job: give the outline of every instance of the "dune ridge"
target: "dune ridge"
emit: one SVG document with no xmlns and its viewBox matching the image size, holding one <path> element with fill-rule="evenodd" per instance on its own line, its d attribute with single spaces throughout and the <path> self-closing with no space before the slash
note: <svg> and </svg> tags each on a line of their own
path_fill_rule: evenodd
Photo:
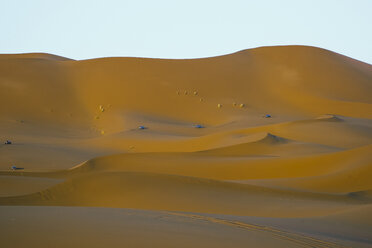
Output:
<svg viewBox="0 0 372 248">
<path fill-rule="evenodd" d="M 257 247 L 372 247 L 372 238 L 367 231 L 372 229 L 372 222 L 368 216 L 372 203 L 372 155 L 372 65 L 316 47 L 296 46 L 280 46 L 250 49 L 218 57 L 181 60 L 137 58 L 101 58 L 78 61 L 50 54 L 0 54 L 0 136 L 3 140 L 0 146 L 0 209 L 0 228 L 12 238 L 11 230 L 17 229 L 29 233 L 36 215 L 42 223 L 35 230 L 44 231 L 56 221 L 63 227 L 81 219 L 93 227 L 80 222 L 84 236 L 81 240 L 83 247 L 100 247 L 87 237 L 97 234 L 113 247 L 122 247 L 124 241 L 115 228 L 119 226 L 132 246 L 149 247 L 141 237 L 149 237 L 155 247 L 202 247 L 224 247 L 223 236 L 236 240 L 234 247 L 244 247 L 248 244 Z M 35 241 L 39 234 L 26 236 L 23 241 L 32 241 L 38 248 L 59 242 L 74 247 L 78 245 L 59 240 L 58 229 L 47 231 L 51 243 Z M 99 228 L 101 222 L 116 237 L 112 239 Z M 19 215 L 19 222 L 11 222 L 19 209 L 27 213 Z M 117 220 L 129 221 L 134 228 L 121 224 Z M 195 234 L 195 230 L 199 230 L 211 239 Z M 7 237 L 3 242 L 8 246 L 14 241 Z M 67 236 L 76 241 L 76 235 L 68 231 Z M 57 213 L 65 214 L 66 220 L 57 217 Z M 21 240 L 14 247 L 22 247 L 25 243 Z M 175 230 L 175 239 L 170 238 L 171 230 Z M 11 166 L 22 169 L 12 171 Z M 13 144 L 3 144 L 8 139 Z M 110 223 L 103 221 L 106 215 Z"/>
</svg>

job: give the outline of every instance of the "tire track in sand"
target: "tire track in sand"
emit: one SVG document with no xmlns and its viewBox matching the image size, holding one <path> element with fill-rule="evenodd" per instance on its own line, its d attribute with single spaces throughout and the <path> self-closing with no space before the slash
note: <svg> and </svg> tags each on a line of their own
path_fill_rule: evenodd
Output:
<svg viewBox="0 0 372 248">
<path fill-rule="evenodd" d="M 181 213 L 177 212 L 167 212 L 168 214 L 178 216 L 209 222 L 240 228 L 251 231 L 258 232 L 265 232 L 274 236 L 280 239 L 295 243 L 303 247 L 322 248 L 349 248 L 346 246 L 337 244 L 333 242 L 321 240 L 316 238 L 310 237 L 302 234 L 289 232 L 271 227 L 245 223 L 237 221 L 211 217 L 194 214 Z"/>
</svg>

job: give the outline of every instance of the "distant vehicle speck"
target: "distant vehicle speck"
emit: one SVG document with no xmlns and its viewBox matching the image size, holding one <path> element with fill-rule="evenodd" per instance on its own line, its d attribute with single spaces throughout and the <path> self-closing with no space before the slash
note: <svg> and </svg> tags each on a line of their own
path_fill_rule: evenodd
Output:
<svg viewBox="0 0 372 248">
<path fill-rule="evenodd" d="M 204 126 L 199 124 L 197 124 L 193 126 L 195 127 L 193 128 L 204 128 Z"/>
</svg>

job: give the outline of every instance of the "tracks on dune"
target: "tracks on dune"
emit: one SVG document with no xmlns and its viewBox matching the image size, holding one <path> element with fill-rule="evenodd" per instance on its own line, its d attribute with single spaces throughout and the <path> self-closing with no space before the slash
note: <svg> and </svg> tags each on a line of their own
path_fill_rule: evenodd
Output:
<svg viewBox="0 0 372 248">
<path fill-rule="evenodd" d="M 181 213 L 177 212 L 166 212 L 171 215 L 184 217 L 193 219 L 198 220 L 230 226 L 256 232 L 264 232 L 272 235 L 280 239 L 295 243 L 302 247 L 325 248 L 347 248 L 347 246 L 340 245 L 335 243 L 318 239 L 301 234 L 289 232 L 271 227 L 245 223 L 237 221 L 211 217 L 194 214 Z"/>
</svg>

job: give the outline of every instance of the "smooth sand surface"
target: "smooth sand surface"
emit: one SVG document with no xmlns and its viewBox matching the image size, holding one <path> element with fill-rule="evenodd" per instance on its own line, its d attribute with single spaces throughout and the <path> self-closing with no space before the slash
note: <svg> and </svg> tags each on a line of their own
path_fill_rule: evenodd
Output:
<svg viewBox="0 0 372 248">
<path fill-rule="evenodd" d="M 372 247 L 372 66 L 320 48 L 297 46 L 281 46 L 252 49 L 213 58 L 182 60 L 131 58 L 105 58 L 77 61 L 49 54 L 18 54 L 0 55 L 0 247 Z M 3 144 L 8 139 L 13 144 Z"/>
</svg>

